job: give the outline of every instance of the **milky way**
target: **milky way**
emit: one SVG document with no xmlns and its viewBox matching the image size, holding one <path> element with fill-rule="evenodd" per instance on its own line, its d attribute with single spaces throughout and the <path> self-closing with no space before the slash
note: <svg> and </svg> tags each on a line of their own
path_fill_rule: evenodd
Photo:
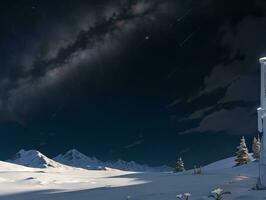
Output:
<svg viewBox="0 0 266 200">
<path fill-rule="evenodd" d="M 256 109 L 259 103 L 259 67 L 258 58 L 266 54 L 266 29 L 265 2 L 261 0 L 232 1 L 135 0 L 100 1 L 66 1 L 62 2 L 34 1 L 3 2 L 1 8 L 0 56 L 1 60 L 0 83 L 0 129 L 6 141 L 12 145 L 4 147 L 9 154 L 19 147 L 30 148 L 41 148 L 49 154 L 56 154 L 73 147 L 79 148 L 88 154 L 92 154 L 103 159 L 117 158 L 132 159 L 154 163 L 173 163 L 176 155 L 182 154 L 188 165 L 200 162 L 201 154 L 209 153 L 207 146 L 213 145 L 214 136 L 216 149 L 210 154 L 209 161 L 217 154 L 224 156 L 233 153 L 236 140 L 243 135 L 250 137 L 257 134 L 256 125 Z M 198 151 L 196 141 L 202 141 L 204 147 Z M 228 147 L 224 148 L 225 140 Z M 157 146 L 158 150 L 150 147 Z M 192 160 L 197 157 L 197 161 Z"/>
</svg>

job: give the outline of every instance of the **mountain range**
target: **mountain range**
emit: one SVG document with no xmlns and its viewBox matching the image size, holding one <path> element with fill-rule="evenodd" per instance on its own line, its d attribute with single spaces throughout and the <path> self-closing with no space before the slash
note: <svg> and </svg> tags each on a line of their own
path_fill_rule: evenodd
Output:
<svg viewBox="0 0 266 200">
<path fill-rule="evenodd" d="M 134 171 L 141 172 L 148 171 L 155 172 L 172 171 L 173 169 L 168 166 L 164 166 L 152 167 L 147 165 L 139 164 L 133 161 L 128 162 L 123 160 L 109 161 L 101 161 L 94 157 L 90 157 L 82 153 L 75 149 L 70 150 L 63 154 L 60 154 L 52 159 L 49 158 L 40 152 L 36 150 L 25 150 L 23 149 L 18 152 L 11 158 L 6 161 L 8 162 L 34 168 L 64 168 L 73 167 L 86 169 L 91 170 L 101 170 L 116 169 L 126 171 Z"/>
</svg>

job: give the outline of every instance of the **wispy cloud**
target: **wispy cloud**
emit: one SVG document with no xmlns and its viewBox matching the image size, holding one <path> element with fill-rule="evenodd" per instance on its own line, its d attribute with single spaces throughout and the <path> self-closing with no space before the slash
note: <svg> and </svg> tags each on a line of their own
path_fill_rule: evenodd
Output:
<svg viewBox="0 0 266 200">
<path fill-rule="evenodd" d="M 136 141 L 135 141 L 132 143 L 125 146 L 123 147 L 126 149 L 132 148 L 142 144 L 143 140 L 141 139 Z"/>
<path fill-rule="evenodd" d="M 186 102 L 190 103 L 205 95 L 210 95 L 221 89 L 225 89 L 225 92 L 216 103 L 200 110 L 195 111 L 183 119 L 188 120 L 199 120 L 198 126 L 179 133 L 184 134 L 194 132 L 207 132 L 218 133 L 223 132 L 229 134 L 251 134 L 256 132 L 256 108 L 259 103 L 259 66 L 258 59 L 266 53 L 266 39 L 265 35 L 266 29 L 266 18 L 259 18 L 246 17 L 235 27 L 231 27 L 230 23 L 225 25 L 220 29 L 224 36 L 222 42 L 222 46 L 227 49 L 222 62 L 213 67 L 209 75 L 205 76 L 204 84 L 200 91 Z M 234 103 L 235 106 L 226 106 Z"/>
<path fill-rule="evenodd" d="M 257 120 L 256 116 L 256 112 L 254 109 L 246 108 L 237 108 L 232 110 L 224 109 L 217 111 L 215 111 L 206 116 L 202 119 L 197 127 L 189 129 L 179 133 L 180 135 L 194 132 L 209 133 L 224 133 L 232 135 L 246 135 L 253 134 L 256 130 Z"/>
</svg>

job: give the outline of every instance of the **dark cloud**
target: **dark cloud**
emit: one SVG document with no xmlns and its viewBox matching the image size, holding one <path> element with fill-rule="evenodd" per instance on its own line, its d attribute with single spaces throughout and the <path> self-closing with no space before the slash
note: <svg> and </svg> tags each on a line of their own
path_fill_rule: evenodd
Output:
<svg viewBox="0 0 266 200">
<path fill-rule="evenodd" d="M 180 132 L 180 134 L 184 134 L 192 132 L 200 132 L 205 133 L 203 132 L 214 133 L 224 133 L 234 135 L 247 135 L 254 134 L 257 123 L 256 115 L 256 111 L 255 107 L 249 108 L 242 108 L 238 107 L 238 108 L 230 110 L 231 109 L 224 109 L 217 111 L 215 111 L 203 117 L 198 127 L 182 132 Z"/>
<path fill-rule="evenodd" d="M 184 132 L 182 133 L 187 133 L 193 131 L 218 133 L 223 132 L 230 134 L 253 134 L 256 130 L 256 107 L 258 107 L 259 91 L 259 58 L 265 56 L 266 50 L 265 46 L 266 42 L 265 34 L 266 30 L 266 18 L 260 17 L 246 17 L 234 27 L 228 24 L 224 25 L 221 29 L 224 35 L 222 40 L 222 44 L 226 50 L 224 57 L 223 62 L 214 66 L 209 75 L 205 77 L 203 86 L 199 93 L 191 98 L 188 102 L 196 100 L 200 96 L 213 93 L 220 89 L 226 88 L 226 91 L 214 105 L 216 108 L 225 106 L 227 103 L 236 102 L 245 102 L 249 104 L 240 104 L 236 107 L 219 110 L 215 109 L 206 113 L 212 106 L 193 112 L 187 119 L 201 118 L 201 121 L 197 127 Z"/>
</svg>

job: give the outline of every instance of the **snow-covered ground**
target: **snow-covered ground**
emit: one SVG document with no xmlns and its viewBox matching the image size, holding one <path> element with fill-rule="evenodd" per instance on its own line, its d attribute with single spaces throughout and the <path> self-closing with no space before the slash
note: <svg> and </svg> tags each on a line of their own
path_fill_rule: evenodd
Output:
<svg viewBox="0 0 266 200">
<path fill-rule="evenodd" d="M 51 162 L 49 158 L 45 157 L 44 165 L 39 166 L 37 161 L 37 167 L 33 168 L 5 162 L 0 162 L 0 200 L 87 200 L 91 199 L 96 200 L 124 200 L 128 199 L 137 200 L 175 200 L 177 194 L 187 192 L 192 194 L 190 199 L 199 200 L 209 199 L 207 197 L 213 189 L 220 187 L 226 191 L 229 191 L 233 194 L 225 196 L 224 200 L 261 200 L 266 198 L 266 191 L 262 191 L 252 190 L 256 183 L 258 174 L 258 162 L 254 162 L 240 167 L 234 167 L 234 158 L 230 158 L 213 163 L 202 168 L 203 175 L 194 175 L 192 169 L 183 173 L 161 172 L 131 172 L 114 169 L 106 167 L 106 170 L 91 170 L 67 166 Z M 37 154 L 38 158 L 32 158 L 34 165 L 41 155 Z M 53 164 L 52 166 L 47 166 L 46 162 Z M 26 159 L 21 156 L 20 160 Z M 26 158 L 28 166 L 30 164 Z"/>
</svg>

